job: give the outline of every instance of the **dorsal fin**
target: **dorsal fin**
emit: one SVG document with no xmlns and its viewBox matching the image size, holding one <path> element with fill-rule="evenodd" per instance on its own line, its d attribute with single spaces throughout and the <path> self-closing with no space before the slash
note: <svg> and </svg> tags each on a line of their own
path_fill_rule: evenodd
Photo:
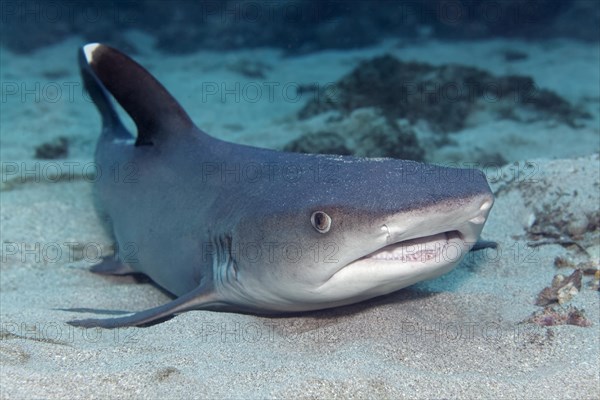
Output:
<svg viewBox="0 0 600 400">
<path fill-rule="evenodd" d="M 152 145 L 178 133 L 188 132 L 195 126 L 185 111 L 167 90 L 144 68 L 127 56 L 117 50 L 105 45 L 94 43 L 83 46 L 82 52 L 91 70 L 97 79 L 107 89 L 134 121 L 138 130 L 136 145 Z M 106 110 L 100 110 L 105 120 L 104 114 Z"/>
</svg>

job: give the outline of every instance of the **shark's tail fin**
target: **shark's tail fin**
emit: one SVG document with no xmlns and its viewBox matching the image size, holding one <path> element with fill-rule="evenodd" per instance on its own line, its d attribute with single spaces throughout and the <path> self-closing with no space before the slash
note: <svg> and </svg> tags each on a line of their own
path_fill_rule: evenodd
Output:
<svg viewBox="0 0 600 400">
<path fill-rule="evenodd" d="M 131 137 L 124 128 L 110 100 L 109 93 L 114 97 L 135 122 L 138 130 L 136 145 L 151 145 L 164 138 L 183 132 L 189 132 L 194 126 L 188 115 L 178 103 L 158 81 L 146 70 L 127 56 L 108 46 L 96 43 L 84 45 L 79 54 L 80 67 L 85 86 L 102 115 L 103 123 L 105 132 L 110 131 L 114 135 Z"/>
</svg>

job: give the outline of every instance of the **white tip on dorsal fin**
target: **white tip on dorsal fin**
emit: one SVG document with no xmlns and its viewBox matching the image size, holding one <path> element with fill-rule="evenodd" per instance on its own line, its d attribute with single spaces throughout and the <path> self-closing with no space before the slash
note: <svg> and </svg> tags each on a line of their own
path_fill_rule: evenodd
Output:
<svg viewBox="0 0 600 400">
<path fill-rule="evenodd" d="M 90 63 L 92 62 L 93 54 L 94 50 L 101 45 L 98 43 L 90 43 L 86 45 L 83 48 L 87 62 Z"/>
</svg>

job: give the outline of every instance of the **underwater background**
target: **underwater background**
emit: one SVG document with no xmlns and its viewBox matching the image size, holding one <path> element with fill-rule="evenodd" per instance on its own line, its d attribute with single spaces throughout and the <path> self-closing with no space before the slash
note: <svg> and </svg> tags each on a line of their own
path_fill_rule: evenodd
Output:
<svg viewBox="0 0 600 400">
<path fill-rule="evenodd" d="M 180 398 L 451 398 L 599 398 L 600 157 L 600 8 L 595 0 L 552 1 L 484 0 L 362 1 L 5 1 L 0 4 L 0 159 L 2 166 L 0 188 L 0 397 L 5 398 L 175 397 Z M 100 117 L 80 81 L 76 51 L 90 41 L 113 45 L 146 67 L 178 99 L 200 129 L 223 140 L 286 151 L 398 158 L 484 170 L 497 199 L 482 236 L 498 243 L 498 248 L 470 254 L 455 270 L 441 277 L 365 303 L 278 319 L 236 314 L 190 312 L 153 327 L 111 331 L 75 328 L 65 324 L 73 315 L 60 309 L 140 310 L 166 302 L 170 298 L 146 281 L 98 277 L 88 271 L 101 254 L 111 254 L 113 247 L 95 212 L 92 192 L 94 150 L 100 131 Z"/>
</svg>

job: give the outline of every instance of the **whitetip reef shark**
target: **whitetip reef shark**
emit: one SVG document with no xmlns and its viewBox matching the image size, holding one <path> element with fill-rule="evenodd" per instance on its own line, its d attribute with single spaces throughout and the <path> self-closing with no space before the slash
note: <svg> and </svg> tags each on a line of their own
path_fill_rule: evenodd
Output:
<svg viewBox="0 0 600 400">
<path fill-rule="evenodd" d="M 143 273 L 177 298 L 155 308 L 116 318 L 72 320 L 74 326 L 110 328 L 147 325 L 188 310 L 208 310 L 268 314 L 308 311 L 347 305 L 383 295 L 448 272 L 458 264 L 477 242 L 494 200 L 484 174 L 475 168 L 451 168 L 395 159 L 289 153 L 231 143 L 214 138 L 197 128 L 182 107 L 150 73 L 126 55 L 104 44 L 86 44 L 78 54 L 83 81 L 102 117 L 102 129 L 94 158 L 101 171 L 128 169 L 122 176 L 105 173 L 95 181 L 95 199 L 113 234 L 118 250 L 114 256 L 91 268 L 94 272 L 109 274 Z M 113 97 L 132 118 L 138 130 L 136 137 L 125 128 L 112 104 Z"/>
</svg>

